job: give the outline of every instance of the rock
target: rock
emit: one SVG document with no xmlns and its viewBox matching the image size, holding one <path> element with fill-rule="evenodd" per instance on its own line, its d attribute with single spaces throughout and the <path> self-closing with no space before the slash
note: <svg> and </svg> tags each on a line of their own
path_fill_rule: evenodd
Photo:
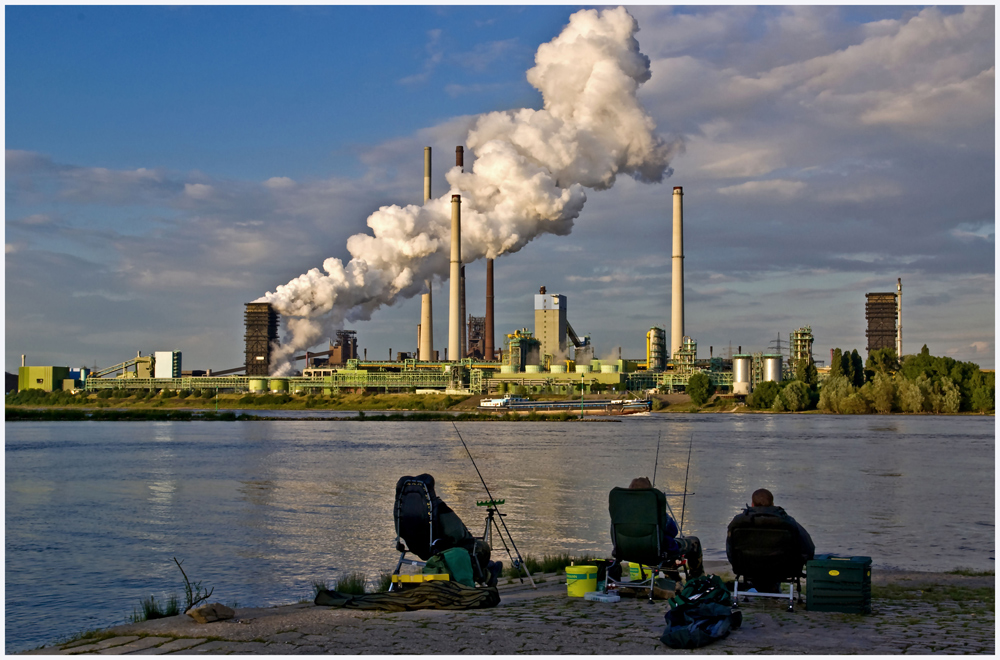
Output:
<svg viewBox="0 0 1000 660">
<path fill-rule="evenodd" d="M 235 618 L 235 611 L 232 609 L 220 603 L 210 603 L 189 610 L 186 614 L 192 618 L 197 622 L 203 624 L 215 621 L 230 619 Z"/>
</svg>

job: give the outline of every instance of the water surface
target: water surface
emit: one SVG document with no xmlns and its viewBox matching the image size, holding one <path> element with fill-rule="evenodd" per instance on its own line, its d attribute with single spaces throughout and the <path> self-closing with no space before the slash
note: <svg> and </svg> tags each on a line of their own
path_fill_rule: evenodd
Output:
<svg viewBox="0 0 1000 660">
<path fill-rule="evenodd" d="M 122 623 L 145 596 L 183 595 L 183 581 L 171 557 L 181 559 L 190 578 L 216 589 L 211 600 L 258 607 L 311 598 L 313 581 L 332 582 L 345 571 L 382 572 L 394 567 L 393 488 L 400 475 L 430 472 L 438 481 L 438 492 L 478 534 L 485 512 L 474 505 L 486 493 L 451 423 L 319 421 L 266 422 L 6 422 L 6 651 L 24 650 L 89 629 Z M 632 416 L 620 422 L 587 423 L 459 422 L 459 428 L 494 496 L 506 499 L 507 524 L 521 553 L 537 555 L 556 552 L 610 554 L 607 491 L 642 474 L 667 491 L 682 491 L 692 437 L 684 532 L 701 537 L 707 559 L 724 559 L 725 527 L 756 488 L 765 487 L 810 531 L 819 552 L 872 556 L 875 568 L 933 570 L 994 568 L 994 419 L 990 417 L 767 415 L 671 415 Z M 673 497 L 670 504 L 680 518 L 682 498 Z M 657 439 L 662 433 L 659 466 L 654 468 Z"/>
</svg>

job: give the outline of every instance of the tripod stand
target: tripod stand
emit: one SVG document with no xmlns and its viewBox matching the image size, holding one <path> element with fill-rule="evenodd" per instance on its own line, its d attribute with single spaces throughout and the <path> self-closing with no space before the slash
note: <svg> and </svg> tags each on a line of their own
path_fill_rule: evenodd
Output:
<svg viewBox="0 0 1000 660">
<path fill-rule="evenodd" d="M 522 568 L 533 588 L 537 588 L 526 565 L 522 560 L 505 525 L 500 529 L 499 536 L 504 546 L 505 550 L 513 565 L 518 571 L 519 576 Z M 494 523 L 494 517 L 498 515 L 501 519 L 507 515 L 502 513 L 495 507 L 505 503 L 505 500 L 491 500 L 477 501 L 475 505 L 487 507 L 487 514 L 485 520 L 485 527 L 482 539 L 492 548 Z M 507 545 L 507 540 L 510 538 L 510 545 L 514 548 L 514 552 L 518 555 L 516 560 Z M 507 539 L 503 536 L 506 530 Z M 520 578 L 522 582 L 524 578 Z"/>
</svg>

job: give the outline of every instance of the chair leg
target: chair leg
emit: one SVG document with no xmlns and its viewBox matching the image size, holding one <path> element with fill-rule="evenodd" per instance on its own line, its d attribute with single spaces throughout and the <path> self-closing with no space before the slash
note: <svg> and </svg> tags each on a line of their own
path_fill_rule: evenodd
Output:
<svg viewBox="0 0 1000 660">
<path fill-rule="evenodd" d="M 401 553 L 401 554 L 396 567 L 392 574 L 393 575 L 399 575 L 402 563 L 405 556 L 405 552 Z M 395 588 L 398 583 L 390 582 L 389 592 L 397 590 Z"/>
<path fill-rule="evenodd" d="M 738 575 L 734 577 L 734 584 L 733 595 L 732 599 L 733 607 L 737 609 L 739 608 L 739 577 Z"/>
</svg>

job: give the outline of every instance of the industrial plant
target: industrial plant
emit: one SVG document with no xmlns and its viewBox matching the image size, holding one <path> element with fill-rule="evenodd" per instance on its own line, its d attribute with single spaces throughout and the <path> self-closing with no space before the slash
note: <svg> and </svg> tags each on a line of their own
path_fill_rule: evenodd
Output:
<svg viewBox="0 0 1000 660">
<path fill-rule="evenodd" d="M 716 357 L 711 346 L 708 359 L 699 359 L 697 341 L 685 331 L 684 316 L 683 188 L 673 187 L 672 295 L 669 343 L 665 328 L 653 327 L 646 332 L 645 355 L 598 360 L 589 335 L 578 333 L 572 324 L 568 297 L 541 286 L 534 296 L 534 328 L 513 328 L 501 333 L 498 345 L 494 321 L 494 262 L 486 258 L 485 317 L 475 317 L 466 313 L 465 267 L 461 249 L 461 195 L 451 196 L 451 235 L 447 343 L 442 352 L 434 343 L 432 281 L 424 281 L 414 351 L 390 352 L 388 360 L 369 360 L 366 350 L 359 356 L 356 330 L 339 329 L 327 350 L 291 355 L 294 375 L 275 376 L 275 354 L 279 347 L 280 313 L 268 302 L 245 303 L 245 364 L 219 371 L 182 371 L 181 351 L 162 351 L 136 356 L 104 369 L 26 366 L 24 355 L 18 376 L 17 389 L 74 390 L 96 391 L 110 388 L 136 390 L 209 390 L 239 392 L 337 393 L 345 389 L 363 389 L 384 392 L 436 392 L 487 395 L 520 388 L 562 394 L 603 391 L 683 393 L 692 374 L 704 373 L 722 396 L 747 397 L 761 382 L 787 379 L 799 361 L 814 362 L 811 326 L 791 330 L 786 355 L 779 344 L 774 352 L 744 353 L 741 348 Z M 868 351 L 889 347 L 902 355 L 901 283 L 898 279 L 896 292 L 867 294 Z M 431 147 L 424 154 L 424 202 L 431 199 Z M 464 167 L 462 146 L 456 148 L 456 167 Z"/>
</svg>

